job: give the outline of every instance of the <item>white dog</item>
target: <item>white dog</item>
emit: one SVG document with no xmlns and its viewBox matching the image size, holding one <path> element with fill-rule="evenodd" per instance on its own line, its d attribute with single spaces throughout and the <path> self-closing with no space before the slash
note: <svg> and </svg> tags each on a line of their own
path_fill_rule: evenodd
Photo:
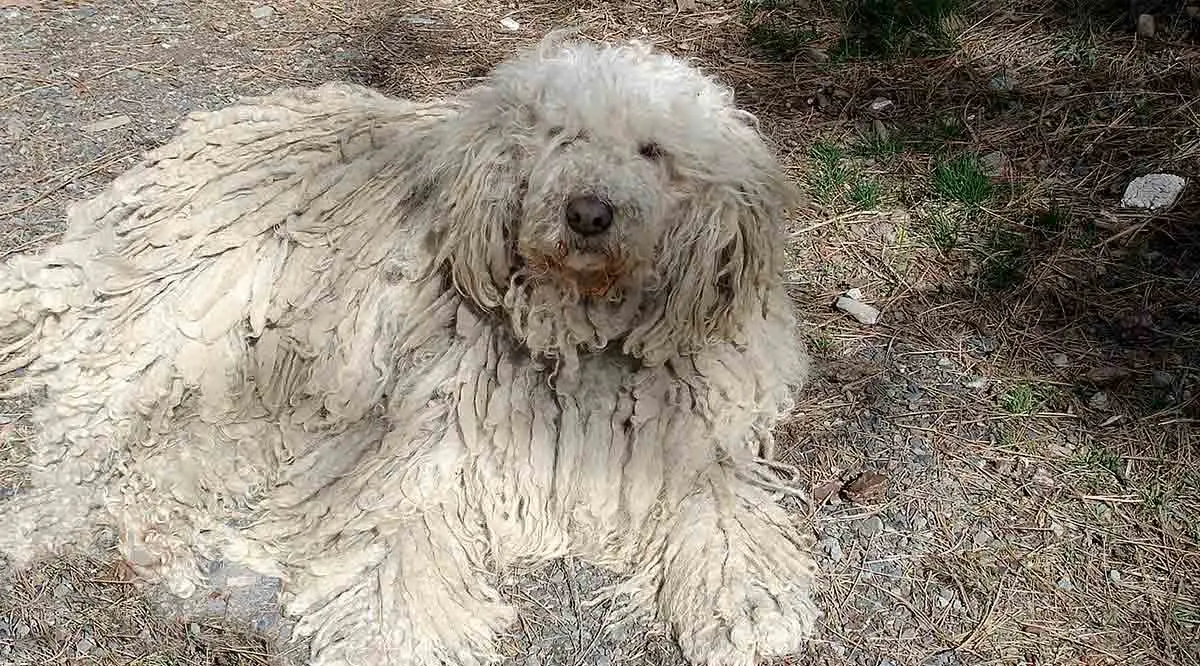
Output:
<svg viewBox="0 0 1200 666">
<path fill-rule="evenodd" d="M 789 411 L 808 366 L 779 272 L 783 215 L 798 198 L 748 114 L 734 109 L 729 91 L 678 60 L 635 45 L 597 46 L 555 35 L 454 99 L 414 104 L 346 84 L 285 91 L 189 119 L 179 135 L 92 200 L 73 206 L 65 239 L 39 256 L 16 256 L 0 269 L 0 372 L 24 367 L 19 388 L 44 387 L 32 487 L 0 506 L 0 547 L 20 563 L 66 545 L 84 546 L 95 525 L 115 525 L 130 565 L 186 596 L 203 580 L 198 557 L 221 556 L 286 580 L 286 611 L 301 616 L 300 633 L 312 635 L 315 664 L 482 664 L 498 657 L 492 638 L 515 619 L 491 578 L 500 568 L 574 555 L 627 576 L 611 593 L 668 623 L 689 661 L 736 666 L 801 649 L 818 615 L 809 593 L 814 569 L 804 533 L 775 501 L 787 489 L 771 462 L 773 425 Z"/>
</svg>

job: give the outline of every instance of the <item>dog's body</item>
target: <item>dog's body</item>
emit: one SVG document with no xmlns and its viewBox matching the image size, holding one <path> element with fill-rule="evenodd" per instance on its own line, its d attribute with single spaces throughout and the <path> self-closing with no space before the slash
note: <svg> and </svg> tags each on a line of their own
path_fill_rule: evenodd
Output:
<svg viewBox="0 0 1200 666">
<path fill-rule="evenodd" d="M 770 431 L 803 381 L 808 364 L 778 272 L 781 215 L 795 199 L 773 157 L 718 85 L 674 60 L 636 48 L 599 48 L 550 40 L 456 100 L 416 105 L 347 85 L 288 91 L 192 119 L 179 136 L 94 199 L 73 208 L 66 238 L 41 256 L 17 256 L 0 269 L 0 343 L 31 385 L 45 385 L 33 486 L 0 508 L 0 548 L 22 561 L 84 538 L 97 522 L 115 524 L 130 564 L 187 595 L 202 578 L 195 553 L 230 558 L 287 579 L 289 612 L 301 614 L 318 664 L 476 664 L 497 656 L 491 639 L 515 617 L 484 572 L 571 554 L 625 573 L 631 609 L 655 612 L 672 626 L 687 658 L 699 663 L 740 664 L 797 650 L 815 622 L 806 540 L 776 503 Z"/>
</svg>

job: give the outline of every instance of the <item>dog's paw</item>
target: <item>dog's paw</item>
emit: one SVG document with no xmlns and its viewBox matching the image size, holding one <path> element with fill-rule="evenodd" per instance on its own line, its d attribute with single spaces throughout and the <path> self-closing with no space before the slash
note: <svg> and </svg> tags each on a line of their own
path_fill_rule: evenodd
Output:
<svg viewBox="0 0 1200 666">
<path fill-rule="evenodd" d="M 712 666 L 751 666 L 763 658 L 788 656 L 800 652 L 807 638 L 811 635 L 818 613 L 805 587 L 771 591 L 746 581 L 725 589 L 718 597 L 715 609 L 696 608 L 691 622 L 683 618 L 676 618 L 676 632 L 681 649 L 691 663 Z M 709 617 L 699 617 L 707 612 Z"/>
</svg>

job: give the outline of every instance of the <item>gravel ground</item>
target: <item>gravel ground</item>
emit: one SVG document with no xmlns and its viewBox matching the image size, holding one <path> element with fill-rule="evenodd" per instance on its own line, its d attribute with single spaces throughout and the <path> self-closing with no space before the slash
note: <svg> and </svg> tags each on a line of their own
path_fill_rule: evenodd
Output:
<svg viewBox="0 0 1200 666">
<path fill-rule="evenodd" d="M 819 373 L 781 435 L 783 455 L 813 494 L 812 504 L 794 507 L 816 533 L 824 619 L 819 636 L 795 663 L 865 666 L 987 664 L 1200 664 L 1200 530 L 1195 394 L 1197 298 L 1183 287 L 1169 297 L 1146 288 L 1142 273 L 1110 288 L 1153 312 L 1155 337 L 1117 340 L 1106 333 L 1140 324 L 1108 324 L 1045 307 L 1042 292 L 1018 287 L 991 294 L 965 288 L 981 270 L 978 258 L 919 241 L 925 193 L 905 191 L 866 209 L 796 220 L 792 276 Z M 862 110 L 879 98 L 902 107 L 953 77 L 897 83 L 875 66 L 838 70 L 820 43 L 784 63 L 746 47 L 746 8 L 767 3 L 700 3 L 684 15 L 673 6 L 630 3 L 387 3 L 118 1 L 60 2 L 8 1 L 0 9 L 0 256 L 38 248 L 60 232 L 65 203 L 91 195 L 169 133 L 183 114 L 282 86 L 348 78 L 408 96 L 452 92 L 551 26 L 582 24 L 592 36 L 642 36 L 714 68 L 757 113 L 800 178 L 810 178 L 809 147 L 817 137 L 888 117 Z M 102 556 L 49 562 L 0 586 L 0 664 L 302 664 L 304 647 L 286 643 L 291 624 L 277 612 L 278 583 L 214 564 L 214 589 L 185 602 L 132 584 L 117 561 Z M 607 575 L 568 561 L 510 576 L 502 588 L 523 612 L 505 648 L 513 665 L 681 664 L 678 653 L 657 626 L 609 629 L 604 610 L 581 607 Z M 1143 238 L 1141 243 L 1066 256 L 1065 246 L 1030 259 L 1030 283 L 1076 292 L 1100 314 L 1117 301 L 1084 289 L 1109 279 L 1078 271 L 1137 263 L 1188 286 L 1195 281 L 1196 245 L 1186 236 L 1142 237 L 1109 225 L 1101 233 Z M 1033 168 L 1035 179 L 1087 197 L 1086 215 L 1133 226 L 1144 219 L 1119 216 L 1108 176 L 1079 149 L 1074 173 L 1055 162 Z M 0 500 L 21 486 L 27 405 L 0 402 Z M 985 28 L 965 34 L 955 66 L 982 71 L 996 65 Z M 852 287 L 883 314 L 877 324 L 863 324 L 832 307 L 835 297 Z M 1196 157 L 1200 128 L 1178 129 L 1171 165 Z M 994 217 L 1025 214 L 1044 199 L 1014 197 L 989 209 Z M 1033 36 L 1031 17 L 1014 8 L 994 23 Z M 964 140 L 980 144 L 1019 131 L 1015 122 Z M 881 159 L 864 167 L 872 174 L 889 170 Z M 1030 79 L 1017 57 L 1004 64 Z M 1017 148 L 1007 148 L 1002 161 L 1018 162 Z M 895 166 L 900 183 L 919 178 Z M 1195 187 L 1183 210 L 1196 211 Z"/>
</svg>

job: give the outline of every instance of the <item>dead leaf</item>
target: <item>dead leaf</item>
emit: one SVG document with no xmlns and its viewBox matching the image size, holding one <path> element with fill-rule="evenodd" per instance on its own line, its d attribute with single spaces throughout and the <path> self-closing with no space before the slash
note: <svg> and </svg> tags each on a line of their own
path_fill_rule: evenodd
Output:
<svg viewBox="0 0 1200 666">
<path fill-rule="evenodd" d="M 1087 378 L 1095 384 L 1100 385 L 1117 382 L 1128 378 L 1131 374 L 1130 370 L 1123 368 L 1110 366 L 1108 367 L 1094 368 L 1087 373 Z"/>
<path fill-rule="evenodd" d="M 818 503 L 823 503 L 838 493 L 841 489 L 843 484 L 836 479 L 831 481 L 827 481 L 817 485 L 812 492 L 813 500 Z"/>
<path fill-rule="evenodd" d="M 872 471 L 864 471 L 847 483 L 843 489 L 842 494 L 845 499 L 852 502 L 863 504 L 885 498 L 887 491 L 887 477 L 880 473 Z"/>
</svg>

